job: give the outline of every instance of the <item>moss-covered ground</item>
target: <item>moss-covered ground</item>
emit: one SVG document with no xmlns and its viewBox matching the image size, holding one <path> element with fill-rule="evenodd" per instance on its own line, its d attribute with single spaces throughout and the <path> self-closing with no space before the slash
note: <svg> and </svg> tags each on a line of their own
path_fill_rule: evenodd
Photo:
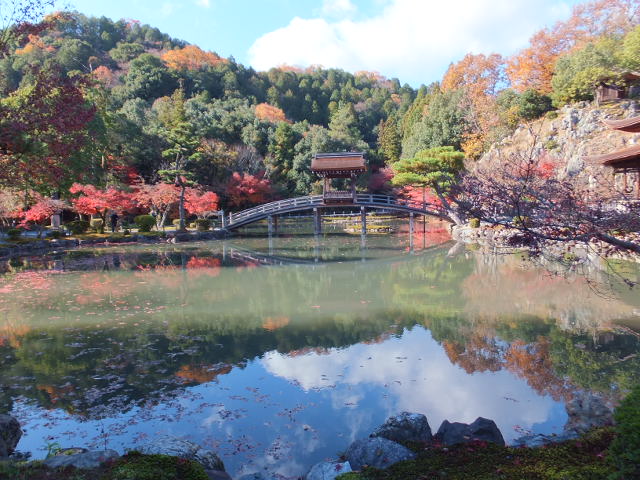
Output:
<svg viewBox="0 0 640 480">
<path fill-rule="evenodd" d="M 5 480 L 209 480 L 202 466 L 195 462 L 164 455 L 142 455 L 134 451 L 112 462 L 108 463 L 97 469 L 85 470 L 78 470 L 72 467 L 57 469 L 48 469 L 38 462 L 25 463 L 7 462 L 0 462 L 0 479 Z"/>
<path fill-rule="evenodd" d="M 338 480 L 425 480 L 440 479 L 463 480 L 604 480 L 615 471 L 606 460 L 607 449 L 613 438 L 613 431 L 609 429 L 601 429 L 592 432 L 579 439 L 537 448 L 521 448 L 501 447 L 494 444 L 483 442 L 459 445 L 447 448 L 409 445 L 418 455 L 414 460 L 401 462 L 385 470 L 366 468 L 361 473 L 350 473 L 339 476 Z"/>
</svg>

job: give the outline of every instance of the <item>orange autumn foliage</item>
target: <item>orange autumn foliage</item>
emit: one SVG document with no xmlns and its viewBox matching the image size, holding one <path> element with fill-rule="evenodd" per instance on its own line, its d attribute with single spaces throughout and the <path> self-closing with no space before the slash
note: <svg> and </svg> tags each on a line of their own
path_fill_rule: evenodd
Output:
<svg viewBox="0 0 640 480">
<path fill-rule="evenodd" d="M 32 34 L 28 34 L 28 41 L 24 47 L 16 49 L 15 52 L 16 55 L 21 55 L 29 53 L 34 51 L 37 49 L 43 50 L 47 52 L 52 52 L 56 49 L 52 46 L 46 45 L 38 35 Z"/>
<path fill-rule="evenodd" d="M 552 92 L 551 82 L 557 61 L 559 57 L 583 45 L 601 35 L 620 35 L 632 29 L 640 19 L 640 7 L 636 0 L 597 0 L 581 5 L 575 6 L 569 19 L 557 22 L 553 27 L 541 30 L 534 34 L 528 47 L 508 59 L 506 70 L 511 85 L 517 91 L 522 92 L 528 89 L 532 89 L 544 94 Z"/>
<path fill-rule="evenodd" d="M 91 72 L 96 78 L 107 86 L 111 85 L 115 78 L 115 76 L 111 69 L 105 66 L 99 66 Z"/>
<path fill-rule="evenodd" d="M 223 364 L 225 365 L 218 365 L 214 366 L 208 365 L 183 365 L 175 375 L 186 383 L 194 382 L 199 384 L 208 383 L 216 380 L 218 376 L 230 373 L 233 367 L 230 365 Z"/>
<path fill-rule="evenodd" d="M 227 60 L 212 52 L 207 52 L 194 45 L 188 45 L 181 49 L 171 50 L 163 54 L 161 58 L 169 68 L 176 70 L 199 70 L 206 66 L 215 66 L 220 64 L 227 63 Z"/>
<path fill-rule="evenodd" d="M 443 92 L 454 90 L 464 90 L 461 108 L 465 111 L 468 128 L 463 137 L 462 146 L 467 158 L 478 158 L 484 149 L 489 133 L 501 122 L 497 112 L 496 96 L 500 87 L 504 82 L 504 61 L 501 55 L 497 54 L 486 55 L 482 54 L 467 54 L 460 62 L 451 65 L 443 77 L 441 87 Z"/>
<path fill-rule="evenodd" d="M 288 325 L 290 321 L 289 317 L 283 316 L 277 317 L 266 317 L 262 324 L 262 328 L 263 328 L 269 331 L 274 331 L 278 329 L 282 328 Z"/>
<path fill-rule="evenodd" d="M 556 375 L 551 360 L 549 339 L 545 337 L 539 337 L 534 344 L 527 344 L 521 340 L 513 341 L 505 353 L 505 365 L 508 370 L 526 381 L 537 393 L 550 395 L 556 402 L 561 399 L 568 400 L 570 396 L 570 390 L 563 380 Z"/>
<path fill-rule="evenodd" d="M 261 103 L 255 106 L 255 114 L 258 119 L 274 123 L 284 122 L 288 122 L 288 121 L 283 110 L 277 107 L 271 105 L 267 103 Z"/>
<path fill-rule="evenodd" d="M 36 388 L 41 391 L 47 393 L 52 404 L 56 404 L 58 401 L 66 396 L 74 390 L 74 388 L 71 384 L 63 387 L 58 387 L 51 385 L 37 385 Z"/>
</svg>

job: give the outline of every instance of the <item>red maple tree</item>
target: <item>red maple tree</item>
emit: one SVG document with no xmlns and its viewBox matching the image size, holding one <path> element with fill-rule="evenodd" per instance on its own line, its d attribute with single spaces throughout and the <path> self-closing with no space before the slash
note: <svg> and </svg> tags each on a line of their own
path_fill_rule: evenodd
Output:
<svg viewBox="0 0 640 480">
<path fill-rule="evenodd" d="M 272 192 L 271 186 L 269 180 L 264 178 L 244 173 L 234 172 L 226 187 L 226 194 L 229 200 L 229 205 L 233 207 L 242 208 L 264 202 L 268 199 Z"/>
<path fill-rule="evenodd" d="M 64 201 L 43 197 L 39 197 L 38 201 L 27 210 L 24 213 L 23 219 L 19 226 L 28 228 L 32 225 L 35 225 L 38 229 L 38 238 L 40 238 L 42 234 L 42 223 L 49 219 L 53 215 L 60 212 L 66 205 Z"/>
<path fill-rule="evenodd" d="M 180 188 L 172 183 L 159 183 L 151 185 L 147 184 L 138 186 L 133 197 L 139 206 L 146 208 L 156 217 L 156 224 L 157 228 L 161 228 L 165 223 L 168 215 L 172 207 L 176 205 L 179 200 L 180 192 Z"/>
<path fill-rule="evenodd" d="M 219 209 L 219 200 L 218 195 L 213 192 L 202 192 L 194 188 L 187 188 L 185 196 L 185 208 L 188 213 L 192 215 L 196 215 L 200 218 L 205 218 L 211 215 Z"/>
<path fill-rule="evenodd" d="M 91 184 L 83 185 L 78 183 L 74 183 L 69 190 L 73 194 L 80 194 L 75 198 L 71 200 L 74 208 L 77 213 L 88 215 L 98 215 L 103 221 L 100 229 L 100 233 L 104 233 L 104 227 L 106 223 L 106 217 L 109 211 L 123 212 L 134 207 L 133 197 L 130 193 L 111 187 L 101 189 Z"/>
</svg>

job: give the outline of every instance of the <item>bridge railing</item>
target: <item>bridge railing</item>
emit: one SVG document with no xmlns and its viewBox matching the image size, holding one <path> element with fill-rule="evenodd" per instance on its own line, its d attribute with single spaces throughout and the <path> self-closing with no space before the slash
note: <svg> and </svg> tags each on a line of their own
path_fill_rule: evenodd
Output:
<svg viewBox="0 0 640 480">
<path fill-rule="evenodd" d="M 323 195 L 314 195 L 316 196 L 298 197 L 272 202 L 261 205 L 236 213 L 230 213 L 228 226 L 232 226 L 237 223 L 246 221 L 255 217 L 264 217 L 270 214 L 277 214 L 281 212 L 306 206 L 311 207 L 324 205 Z M 434 204 L 426 203 L 410 199 L 406 199 L 377 194 L 357 194 L 354 205 L 373 205 L 382 207 L 387 206 L 393 207 L 398 206 L 404 207 L 421 212 L 425 212 L 434 214 L 444 214 L 444 210 L 439 206 Z"/>
<path fill-rule="evenodd" d="M 260 216 L 285 210 L 291 208 L 295 208 L 305 206 L 321 205 L 323 200 L 322 196 L 318 195 L 316 196 L 298 197 L 272 202 L 235 213 L 230 213 L 230 224 L 236 223 L 243 220 L 256 216 Z"/>
<path fill-rule="evenodd" d="M 420 211 L 427 211 L 441 213 L 445 213 L 441 206 L 435 204 L 409 199 L 400 198 L 377 194 L 357 194 L 357 204 L 370 204 L 384 206 L 384 205 L 397 206 L 401 206 Z"/>
</svg>

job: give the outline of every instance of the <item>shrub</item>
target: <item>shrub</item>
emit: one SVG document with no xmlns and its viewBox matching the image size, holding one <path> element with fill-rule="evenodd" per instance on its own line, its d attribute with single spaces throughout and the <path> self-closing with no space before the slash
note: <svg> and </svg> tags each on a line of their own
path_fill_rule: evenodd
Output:
<svg viewBox="0 0 640 480">
<path fill-rule="evenodd" d="M 98 232 L 102 233 L 104 230 L 104 223 L 103 219 L 95 218 L 90 220 L 90 225 L 92 229 L 96 232 Z"/>
<path fill-rule="evenodd" d="M 52 231 L 47 234 L 47 238 L 54 239 L 58 239 L 62 237 L 63 235 L 63 233 L 62 232 L 58 230 L 53 230 L 55 231 Z"/>
<path fill-rule="evenodd" d="M 196 221 L 195 219 L 195 224 L 198 231 L 206 231 L 210 229 L 211 227 L 211 223 L 209 219 L 197 219 Z"/>
<path fill-rule="evenodd" d="M 72 234 L 76 235 L 85 233 L 88 229 L 90 225 L 88 221 L 80 220 L 76 220 L 68 223 L 64 225 Z"/>
<path fill-rule="evenodd" d="M 195 222 L 193 222 L 189 224 L 189 228 L 197 228 L 197 226 Z"/>
<path fill-rule="evenodd" d="M 180 224 L 180 219 L 178 218 L 179 219 L 174 219 L 172 220 L 172 224 L 177 228 L 179 228 Z"/>
<path fill-rule="evenodd" d="M 473 218 L 469 219 L 469 226 L 472 228 L 479 228 L 480 224 L 480 220 L 477 218 Z"/>
<path fill-rule="evenodd" d="M 533 120 L 540 117 L 552 109 L 552 101 L 550 97 L 541 94 L 534 90 L 530 89 L 521 94 L 518 101 L 519 113 L 518 111 L 520 117 L 526 120 Z"/>
<path fill-rule="evenodd" d="M 20 229 L 12 228 L 7 231 L 7 235 L 10 241 L 11 240 L 16 240 L 20 237 L 22 232 Z"/>
<path fill-rule="evenodd" d="M 531 222 L 529 217 L 525 216 L 517 216 L 513 217 L 513 222 L 514 226 L 519 227 L 527 227 L 531 225 Z"/>
<path fill-rule="evenodd" d="M 156 219 L 151 215 L 139 215 L 134 218 L 134 221 L 138 228 L 140 232 L 150 232 L 152 228 L 156 225 Z"/>
<path fill-rule="evenodd" d="M 557 110 L 551 110 L 545 114 L 546 118 L 552 120 L 558 118 L 559 114 Z"/>
<path fill-rule="evenodd" d="M 608 451 L 608 461 L 616 467 L 617 473 L 613 474 L 610 478 L 615 479 L 623 479 L 640 478 L 640 385 L 637 385 L 632 391 L 622 402 L 615 412 L 614 417 L 616 425 L 615 428 L 616 435 Z"/>
<path fill-rule="evenodd" d="M 131 231 L 128 229 L 124 229 L 123 234 L 124 235 L 126 236 L 131 234 Z"/>
</svg>

